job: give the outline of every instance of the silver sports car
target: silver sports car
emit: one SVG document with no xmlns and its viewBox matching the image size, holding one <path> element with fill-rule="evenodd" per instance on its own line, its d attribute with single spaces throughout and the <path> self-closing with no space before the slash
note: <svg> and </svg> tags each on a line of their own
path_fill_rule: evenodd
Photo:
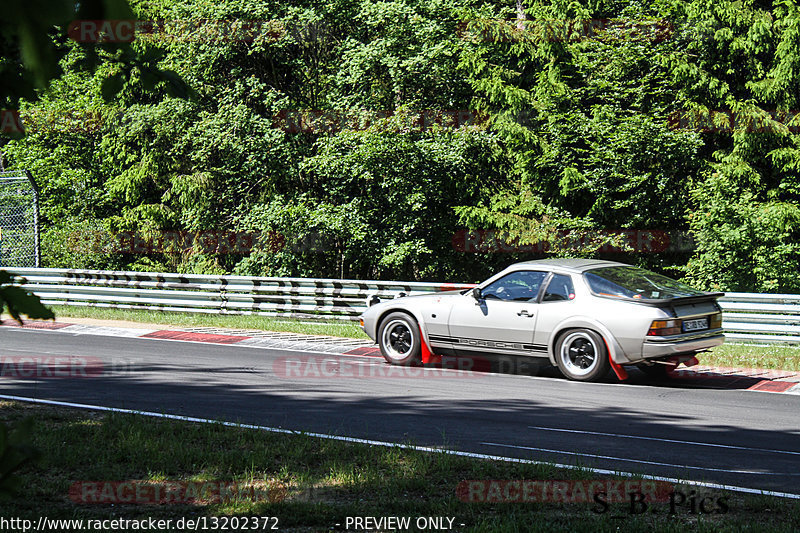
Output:
<svg viewBox="0 0 800 533">
<path fill-rule="evenodd" d="M 469 356 L 493 354 L 547 358 L 568 378 L 583 381 L 599 380 L 612 368 L 620 379 L 628 377 L 623 365 L 636 365 L 654 377 L 681 363 L 696 363 L 695 354 L 724 343 L 721 309 L 716 301 L 723 293 L 706 293 L 664 276 L 639 268 L 616 262 L 581 259 L 554 259 L 516 263 L 472 289 L 398 298 L 374 304 L 361 315 L 361 324 L 365 332 L 379 344 L 382 354 L 389 363 L 401 365 L 432 362 L 438 356 Z"/>
</svg>

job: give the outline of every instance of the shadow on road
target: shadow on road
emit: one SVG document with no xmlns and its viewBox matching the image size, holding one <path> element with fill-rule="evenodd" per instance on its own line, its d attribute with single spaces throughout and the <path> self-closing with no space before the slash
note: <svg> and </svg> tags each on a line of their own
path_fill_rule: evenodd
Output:
<svg viewBox="0 0 800 533">
<path fill-rule="evenodd" d="M 560 378 L 554 369 L 541 366 L 511 373 L 442 373 L 431 377 L 386 373 L 386 363 L 371 357 L 348 357 L 369 370 L 361 377 L 341 374 L 346 359 L 331 355 L 323 358 L 334 372 L 307 377 L 280 376 L 276 369 L 276 361 L 307 357 L 302 353 L 150 340 L 35 333 L 31 335 L 5 335 L 0 357 L 13 345 L 13 354 L 57 351 L 104 361 L 104 371 L 85 377 L 33 377 L 26 379 L 0 379 L 3 394 L 174 414 L 394 442 L 408 442 L 496 454 L 709 481 L 774 490 L 795 491 L 800 464 L 800 425 L 786 395 L 739 393 L 680 379 L 656 385 L 634 370 L 629 383 L 580 384 Z M 708 447 L 691 443 L 712 443 Z"/>
</svg>

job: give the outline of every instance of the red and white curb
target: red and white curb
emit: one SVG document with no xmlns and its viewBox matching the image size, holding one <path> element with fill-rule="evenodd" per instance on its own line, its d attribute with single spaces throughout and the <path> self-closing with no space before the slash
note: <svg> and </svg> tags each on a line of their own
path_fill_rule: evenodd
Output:
<svg viewBox="0 0 800 533">
<path fill-rule="evenodd" d="M 242 346 L 280 349 L 303 350 L 343 355 L 377 356 L 381 353 L 372 341 L 367 340 L 316 335 L 311 335 L 253 330 L 241 330 L 207 327 L 177 328 L 173 330 L 100 326 L 43 321 L 29 321 L 21 325 L 6 320 L 1 326 L 16 328 L 54 330 L 75 335 L 94 335 L 133 338 L 141 338 Z"/>
<path fill-rule="evenodd" d="M 700 365 L 687 368 L 681 366 L 670 374 L 674 378 L 687 380 L 701 386 L 728 388 L 765 392 L 796 394 L 800 394 L 800 372 L 768 369 L 724 367 L 716 367 Z"/>
<path fill-rule="evenodd" d="M 45 321 L 29 321 L 21 325 L 6 320 L 1 326 L 16 328 L 52 330 L 77 335 L 94 335 L 133 338 L 142 338 L 266 348 L 329 353 L 335 355 L 380 356 L 380 351 L 371 341 L 358 339 L 254 330 L 241 330 L 207 327 L 199 327 L 164 330 L 140 328 L 99 326 Z M 696 365 L 688 368 L 680 367 L 671 373 L 673 379 L 684 380 L 689 384 L 704 387 L 800 395 L 800 372 L 764 369 L 721 367 Z"/>
</svg>

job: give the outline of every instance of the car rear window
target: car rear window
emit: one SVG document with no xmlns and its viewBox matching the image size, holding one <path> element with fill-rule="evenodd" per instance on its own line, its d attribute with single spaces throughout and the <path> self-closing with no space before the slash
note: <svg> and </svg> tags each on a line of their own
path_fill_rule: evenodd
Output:
<svg viewBox="0 0 800 533">
<path fill-rule="evenodd" d="M 690 286 L 662 275 L 640 268 L 627 266 L 597 268 L 583 274 L 593 293 L 603 296 L 638 299 L 666 299 L 701 295 L 705 293 L 695 289 Z"/>
</svg>

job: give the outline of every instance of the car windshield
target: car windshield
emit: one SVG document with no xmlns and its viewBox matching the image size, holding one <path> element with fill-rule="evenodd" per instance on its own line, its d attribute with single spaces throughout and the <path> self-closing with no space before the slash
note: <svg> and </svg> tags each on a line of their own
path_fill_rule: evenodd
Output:
<svg viewBox="0 0 800 533">
<path fill-rule="evenodd" d="M 629 266 L 615 266 L 595 269 L 585 273 L 584 277 L 595 294 L 622 298 L 643 299 L 667 299 L 701 295 L 705 294 L 685 284 L 656 273 L 640 268 Z"/>
</svg>

